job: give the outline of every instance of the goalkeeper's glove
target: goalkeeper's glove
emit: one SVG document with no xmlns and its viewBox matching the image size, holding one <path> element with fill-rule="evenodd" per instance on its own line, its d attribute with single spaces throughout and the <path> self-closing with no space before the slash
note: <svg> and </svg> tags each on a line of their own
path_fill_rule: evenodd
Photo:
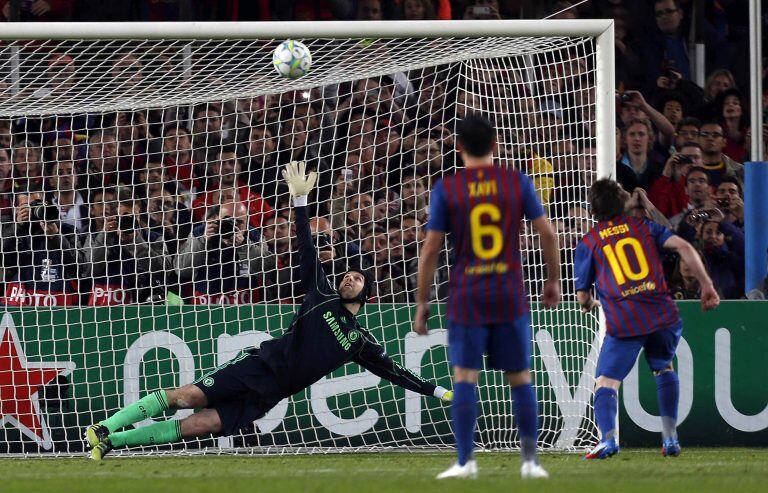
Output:
<svg viewBox="0 0 768 493">
<path fill-rule="evenodd" d="M 306 164 L 300 161 L 291 161 L 281 173 L 288 187 L 290 194 L 293 199 L 294 205 L 306 205 L 307 201 L 307 197 L 314 187 L 317 179 L 317 173 L 313 171 L 307 175 L 305 174 Z"/>
<path fill-rule="evenodd" d="M 452 402 L 453 398 L 453 391 L 444 388 L 440 386 L 435 388 L 433 395 L 438 398 L 444 403 L 448 403 Z"/>
</svg>

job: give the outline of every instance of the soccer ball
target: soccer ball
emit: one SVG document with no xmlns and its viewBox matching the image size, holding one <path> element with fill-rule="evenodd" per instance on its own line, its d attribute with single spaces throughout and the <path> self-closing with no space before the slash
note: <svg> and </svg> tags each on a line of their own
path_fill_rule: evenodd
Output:
<svg viewBox="0 0 768 493">
<path fill-rule="evenodd" d="M 276 70 L 281 76 L 292 79 L 295 79 L 303 76 L 309 72 L 311 65 L 311 55 L 309 50 L 302 42 L 291 40 L 287 40 L 279 44 L 273 54 L 273 64 Z"/>
</svg>

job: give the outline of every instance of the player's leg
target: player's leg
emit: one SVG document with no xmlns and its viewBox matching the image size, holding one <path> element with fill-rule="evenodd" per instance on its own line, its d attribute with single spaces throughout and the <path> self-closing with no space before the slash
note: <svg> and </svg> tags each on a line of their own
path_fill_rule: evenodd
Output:
<svg viewBox="0 0 768 493">
<path fill-rule="evenodd" d="M 600 443 L 584 457 L 588 459 L 604 459 L 612 456 L 620 451 L 616 434 L 618 406 L 618 390 L 622 381 L 630 371 L 645 340 L 645 336 L 626 338 L 617 338 L 609 334 L 605 336 L 599 357 L 596 372 L 596 387 L 594 399 L 594 407 L 595 417 L 601 437 Z"/>
<path fill-rule="evenodd" d="M 656 380 L 659 411 L 662 423 L 662 456 L 676 456 L 680 454 L 680 445 L 678 439 L 676 427 L 678 414 L 679 394 L 679 380 L 672 363 L 682 331 L 682 322 L 672 327 L 655 332 L 648 337 L 645 346 L 645 356 Z"/>
<path fill-rule="evenodd" d="M 488 352 L 488 367 L 504 371 L 511 389 L 513 414 L 518 428 L 521 445 L 521 474 L 524 479 L 533 478 L 546 478 L 549 474 L 538 464 L 537 451 L 538 423 L 538 405 L 530 374 L 532 337 L 529 316 L 525 314 L 508 324 L 500 324 L 491 328 L 490 341 Z"/>
<path fill-rule="evenodd" d="M 449 323 L 448 336 L 449 354 L 454 373 L 454 397 L 451 405 L 452 425 L 456 441 L 458 459 L 456 464 L 439 475 L 436 479 L 455 478 L 474 478 L 477 473 L 477 467 L 473 455 L 475 429 L 477 417 L 477 383 L 488 336 L 488 327 L 476 326 L 465 326 L 457 324 Z"/>
<path fill-rule="evenodd" d="M 220 429 L 219 415 L 211 416 L 211 410 L 204 410 L 182 420 L 165 420 L 148 425 L 120 432 L 111 431 L 106 425 L 116 426 L 118 429 L 141 420 L 158 415 L 170 408 L 183 409 L 206 407 L 208 403 L 207 397 L 197 386 L 190 384 L 175 390 L 161 391 L 164 405 L 161 410 L 156 410 L 157 402 L 146 397 L 157 396 L 155 392 L 136 402 L 146 401 L 140 407 L 146 406 L 148 402 L 153 407 L 143 415 L 137 419 L 133 404 L 125 408 L 103 422 L 89 427 L 86 435 L 92 448 L 90 458 L 94 460 L 100 460 L 114 448 L 147 445 L 157 445 L 178 442 L 184 437 L 216 432 L 216 421 Z M 98 442 L 91 444 L 91 433 L 98 435 Z M 208 429 L 202 429 L 201 422 L 208 422 Z M 196 435 L 190 435 L 190 431 L 195 431 Z M 135 421 L 125 423 L 131 418 Z M 186 426 L 187 434 L 182 431 Z"/>
</svg>

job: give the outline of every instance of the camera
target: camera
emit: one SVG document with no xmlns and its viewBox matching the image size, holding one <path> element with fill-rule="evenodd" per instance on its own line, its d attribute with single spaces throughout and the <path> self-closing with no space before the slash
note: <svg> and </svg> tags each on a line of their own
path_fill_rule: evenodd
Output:
<svg viewBox="0 0 768 493">
<path fill-rule="evenodd" d="M 319 233 L 312 236 L 317 246 L 318 251 L 327 251 L 333 249 L 331 236 L 326 233 Z"/>
<path fill-rule="evenodd" d="M 118 221 L 118 227 L 119 231 L 124 232 L 128 232 L 137 229 L 137 226 L 135 217 L 131 215 L 120 215 Z"/>
<path fill-rule="evenodd" d="M 219 220 L 218 223 L 218 234 L 220 238 L 232 239 L 236 231 L 236 226 L 234 217 L 227 217 Z"/>
<path fill-rule="evenodd" d="M 619 99 L 621 103 L 627 103 L 631 101 L 632 100 L 632 96 L 628 94 L 622 93 L 619 94 Z"/>
<path fill-rule="evenodd" d="M 690 156 L 684 155 L 679 155 L 678 162 L 679 165 L 689 164 L 693 164 L 693 160 Z"/>
<path fill-rule="evenodd" d="M 45 204 L 43 200 L 38 199 L 29 203 L 30 213 L 30 219 L 38 221 L 49 222 L 58 221 L 60 218 L 58 207 L 54 205 Z"/>
<path fill-rule="evenodd" d="M 697 212 L 692 212 L 689 214 L 689 218 L 690 216 L 692 222 L 704 222 L 710 219 L 710 215 L 708 211 L 695 211 Z"/>
<path fill-rule="evenodd" d="M 727 211 L 730 203 L 730 199 L 725 197 L 721 198 L 716 198 L 716 202 L 720 208 Z"/>
</svg>

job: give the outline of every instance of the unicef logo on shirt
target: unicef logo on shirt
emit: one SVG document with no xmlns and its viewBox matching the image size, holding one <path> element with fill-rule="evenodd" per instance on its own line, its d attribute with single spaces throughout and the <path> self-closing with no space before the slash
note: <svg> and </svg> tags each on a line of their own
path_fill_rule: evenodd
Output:
<svg viewBox="0 0 768 493">
<path fill-rule="evenodd" d="M 347 335 L 347 337 L 350 342 L 354 342 L 358 339 L 360 335 L 358 331 L 353 329 L 354 330 L 349 331 Z"/>
</svg>

